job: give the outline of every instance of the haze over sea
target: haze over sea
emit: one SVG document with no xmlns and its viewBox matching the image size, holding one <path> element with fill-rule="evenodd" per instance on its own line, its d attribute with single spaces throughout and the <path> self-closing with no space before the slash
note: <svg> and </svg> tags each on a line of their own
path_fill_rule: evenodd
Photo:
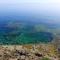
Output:
<svg viewBox="0 0 60 60">
<path fill-rule="evenodd" d="M 38 43 L 43 42 L 41 43 L 51 42 L 54 38 L 54 33 L 55 31 L 56 34 L 59 28 L 60 29 L 59 25 L 60 26 L 59 22 L 60 24 L 60 10 L 59 5 L 60 7 L 60 2 L 59 0 L 55 1 L 57 0 L 41 0 L 43 1 L 39 0 L 35 1 L 37 0 L 21 0 L 23 1 L 17 0 L 0 0 L 0 44 L 21 44 L 34 43 Z M 52 30 L 54 31 L 54 32 L 53 33 Z"/>
</svg>

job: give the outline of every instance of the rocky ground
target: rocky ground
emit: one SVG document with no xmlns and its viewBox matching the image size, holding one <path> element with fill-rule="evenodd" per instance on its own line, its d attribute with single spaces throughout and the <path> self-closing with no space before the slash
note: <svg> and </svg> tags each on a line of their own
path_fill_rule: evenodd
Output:
<svg viewBox="0 0 60 60">
<path fill-rule="evenodd" d="M 49 44 L 39 44 L 33 45 L 29 44 L 31 45 L 8 45 L 10 46 L 7 45 L 3 46 L 5 45 L 0 45 L 0 60 L 60 60 L 58 58 L 57 49 L 53 46 L 55 45 Z"/>
</svg>

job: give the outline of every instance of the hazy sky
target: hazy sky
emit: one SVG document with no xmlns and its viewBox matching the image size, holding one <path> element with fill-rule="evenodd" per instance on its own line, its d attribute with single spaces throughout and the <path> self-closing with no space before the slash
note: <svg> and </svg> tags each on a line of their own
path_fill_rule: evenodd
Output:
<svg viewBox="0 0 60 60">
<path fill-rule="evenodd" d="M 27 14 L 31 14 L 35 15 L 36 14 L 38 16 L 43 16 L 48 18 L 49 19 L 54 19 L 54 20 L 58 19 L 60 22 L 60 0 L 0 0 L 0 15 L 3 15 L 5 13 L 9 14 L 10 13 L 11 14 L 16 13 L 20 13 L 18 14 L 23 13 L 21 14 L 25 13 Z"/>
</svg>

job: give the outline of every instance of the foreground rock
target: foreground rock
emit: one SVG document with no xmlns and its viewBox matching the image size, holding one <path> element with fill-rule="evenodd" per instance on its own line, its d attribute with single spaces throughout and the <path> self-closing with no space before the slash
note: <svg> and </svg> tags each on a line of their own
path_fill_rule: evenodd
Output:
<svg viewBox="0 0 60 60">
<path fill-rule="evenodd" d="M 35 45 L 8 45 L 10 46 L 7 45 L 3 46 L 5 45 L 1 45 L 0 48 L 0 60 L 59 60 L 58 57 L 57 51 L 55 47 L 53 46 L 55 45 L 49 44 L 39 44 Z"/>
</svg>

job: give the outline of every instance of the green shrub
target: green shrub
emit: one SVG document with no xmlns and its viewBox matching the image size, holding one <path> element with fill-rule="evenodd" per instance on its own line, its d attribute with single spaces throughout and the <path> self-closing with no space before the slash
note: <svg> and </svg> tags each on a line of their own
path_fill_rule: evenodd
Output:
<svg viewBox="0 0 60 60">
<path fill-rule="evenodd" d="M 50 60 L 50 59 L 45 57 L 43 58 L 41 59 L 43 60 Z"/>
</svg>

